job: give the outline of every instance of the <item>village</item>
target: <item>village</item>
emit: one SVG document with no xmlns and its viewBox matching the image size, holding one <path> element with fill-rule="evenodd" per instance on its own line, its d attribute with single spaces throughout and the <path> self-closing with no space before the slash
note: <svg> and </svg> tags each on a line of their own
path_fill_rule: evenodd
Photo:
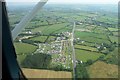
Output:
<svg viewBox="0 0 120 80">
<path fill-rule="evenodd" d="M 115 9 L 111 9 L 114 8 L 106 5 L 93 5 L 95 6 L 89 5 L 79 5 L 75 4 L 74 6 L 70 4 L 71 5 L 62 4 L 64 5 L 58 5 L 50 6 L 52 5 L 47 6 L 40 12 L 28 23 L 24 29 L 18 36 L 14 42 L 14 44 L 17 56 L 17 59 L 19 63 L 22 68 L 26 68 L 44 70 L 51 71 L 47 73 L 52 74 L 52 70 L 57 72 L 61 71 L 70 72 L 72 75 L 72 77 L 81 78 L 85 77 L 86 79 L 89 75 L 90 78 L 95 77 L 96 77 L 100 69 L 101 74 L 100 75 L 104 76 L 106 71 L 104 70 L 109 71 L 109 68 L 105 66 L 101 66 L 102 64 L 103 63 L 111 67 L 112 66 L 118 65 L 118 59 L 117 57 L 119 44 L 118 40 L 119 34 L 118 36 L 118 31 L 119 31 L 117 23 L 118 23 L 118 17 L 116 11 L 114 12 Z M 9 12 L 10 24 L 10 28 L 12 31 L 19 22 L 20 22 L 20 18 L 27 13 L 27 8 L 22 10 L 22 6 L 21 9 L 12 10 L 12 8 Z M 106 73 L 108 77 L 114 76 L 114 71 L 113 72 L 112 70 L 113 74 L 108 75 L 110 73 Z M 47 75 L 45 72 L 41 72 L 42 74 Z M 113 68 L 113 70 L 117 69 L 118 68 Z M 97 66 L 98 72 L 96 69 Z M 106 9 L 111 8 L 108 10 Z M 53 76 L 55 75 L 54 73 Z"/>
<path fill-rule="evenodd" d="M 72 33 L 68 32 L 63 32 L 60 34 L 56 34 L 59 35 L 59 36 L 55 38 L 55 41 L 54 38 L 51 38 L 52 42 L 50 43 L 31 43 L 33 44 L 38 46 L 38 47 L 35 52 L 34 52 L 30 55 L 38 54 L 38 53 L 42 54 L 40 53 L 44 54 L 48 54 L 52 55 L 52 63 L 50 64 L 58 65 L 62 65 L 65 69 L 69 69 L 72 68 L 72 54 L 71 47 L 70 38 Z M 35 34 L 30 31 L 27 31 L 23 33 L 26 35 L 27 33 L 27 36 L 19 37 L 18 40 L 20 43 L 23 43 L 24 40 L 29 39 L 35 36 L 32 35 Z M 60 36 L 61 35 L 63 36 Z"/>
<path fill-rule="evenodd" d="M 38 45 L 39 47 L 38 48 L 34 53 L 34 54 L 37 53 L 49 54 L 52 55 L 52 64 L 57 65 L 61 65 L 62 64 L 64 68 L 69 69 L 73 66 L 70 65 L 72 64 L 71 61 L 72 63 L 71 52 L 67 49 L 70 48 L 70 43 L 69 39 L 67 39 L 64 37 L 57 37 L 55 41 L 50 43 L 51 44 L 45 43 L 39 43 Z M 68 37 L 70 37 L 70 33 L 68 32 L 64 32 L 66 33 L 62 33 Z"/>
</svg>

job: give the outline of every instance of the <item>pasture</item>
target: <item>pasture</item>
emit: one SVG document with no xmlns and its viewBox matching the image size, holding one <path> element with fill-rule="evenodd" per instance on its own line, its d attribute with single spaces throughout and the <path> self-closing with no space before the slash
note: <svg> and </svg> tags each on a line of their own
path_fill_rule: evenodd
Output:
<svg viewBox="0 0 120 80">
<path fill-rule="evenodd" d="M 39 36 L 31 38 L 30 39 L 30 40 L 43 42 L 47 42 L 50 43 L 50 42 L 55 40 L 57 38 L 54 36 Z"/>
<path fill-rule="evenodd" d="M 118 28 L 107 28 L 111 31 L 118 31 Z"/>
<path fill-rule="evenodd" d="M 75 48 L 84 49 L 94 51 L 98 51 L 97 48 L 95 48 L 87 46 L 79 45 L 75 45 Z"/>
<path fill-rule="evenodd" d="M 37 46 L 32 45 L 24 43 L 14 43 L 16 54 L 17 52 L 17 59 L 20 65 L 21 63 L 24 59 L 25 59 L 26 55 L 33 53 L 37 48 Z"/>
<path fill-rule="evenodd" d="M 45 41 L 47 38 L 47 36 L 40 36 L 36 37 L 29 39 L 35 41 L 45 42 Z"/>
<path fill-rule="evenodd" d="M 102 55 L 105 55 L 101 53 L 92 52 L 83 50 L 75 49 L 76 59 L 81 61 L 86 62 L 86 61 L 92 59 L 90 60 L 94 60 L 93 61 L 97 59 Z"/>
<path fill-rule="evenodd" d="M 32 32 L 37 32 L 41 31 L 43 35 L 44 34 L 47 35 L 51 34 L 60 33 L 65 31 L 69 31 L 73 29 L 70 28 L 66 26 L 70 23 L 60 23 L 62 24 L 57 24 L 45 26 L 37 27 L 39 28 L 32 29 Z"/>
<path fill-rule="evenodd" d="M 100 43 L 98 44 L 105 43 L 109 43 L 107 44 L 111 43 L 109 42 L 106 35 L 101 34 L 97 34 L 90 32 L 80 32 L 76 31 L 75 34 L 75 38 L 80 38 L 80 40 L 82 40 L 94 43 Z"/>
<path fill-rule="evenodd" d="M 112 42 L 114 42 L 118 43 L 118 37 L 114 36 L 109 36 Z"/>
<path fill-rule="evenodd" d="M 34 52 L 37 48 L 38 47 L 30 44 L 24 43 L 14 43 L 15 49 L 17 54 L 21 54 L 24 53 L 28 54 Z"/>
</svg>

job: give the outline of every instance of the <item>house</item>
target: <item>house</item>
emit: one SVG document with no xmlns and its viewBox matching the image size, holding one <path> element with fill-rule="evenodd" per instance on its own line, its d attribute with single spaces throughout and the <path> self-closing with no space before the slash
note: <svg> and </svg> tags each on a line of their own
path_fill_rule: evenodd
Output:
<svg viewBox="0 0 120 80">
<path fill-rule="evenodd" d="M 84 63 L 82 61 L 79 62 Z"/>
</svg>

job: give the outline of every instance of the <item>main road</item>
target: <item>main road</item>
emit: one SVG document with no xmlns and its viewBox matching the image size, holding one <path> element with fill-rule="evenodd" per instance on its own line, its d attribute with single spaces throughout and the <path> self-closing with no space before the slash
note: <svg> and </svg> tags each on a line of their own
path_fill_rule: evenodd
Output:
<svg viewBox="0 0 120 80">
<path fill-rule="evenodd" d="M 76 62 L 75 52 L 74 45 L 74 33 L 76 25 L 74 21 L 73 29 L 72 30 L 71 41 L 72 53 L 72 58 L 73 62 L 72 60 L 73 66 L 73 77 L 75 80 L 75 74 Z"/>
</svg>

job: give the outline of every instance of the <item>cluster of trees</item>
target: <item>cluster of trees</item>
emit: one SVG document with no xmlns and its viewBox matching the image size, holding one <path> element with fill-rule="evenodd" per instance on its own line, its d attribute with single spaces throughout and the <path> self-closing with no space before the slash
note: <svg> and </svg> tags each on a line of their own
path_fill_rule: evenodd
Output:
<svg viewBox="0 0 120 80">
<path fill-rule="evenodd" d="M 21 21 L 15 21 L 14 24 L 17 24 Z"/>
<path fill-rule="evenodd" d="M 45 16 L 39 17 L 41 16 L 37 17 L 36 17 L 31 20 L 31 22 L 35 24 L 34 26 L 31 26 L 31 28 L 36 28 L 42 26 L 52 25 L 58 23 L 56 24 L 63 23 L 65 22 L 65 19 L 61 17 L 56 16 L 52 17 L 47 16 L 49 17 Z M 38 23 L 42 23 L 40 24 L 38 26 Z M 40 18 L 41 18 L 41 19 L 40 20 Z"/>
<path fill-rule="evenodd" d="M 117 55 L 116 53 L 112 55 L 112 57 L 106 59 L 105 56 L 106 55 L 101 55 L 98 59 L 93 61 L 94 60 L 87 60 L 89 61 L 82 63 L 86 66 L 87 66 L 91 65 L 97 61 L 102 61 L 106 63 L 111 64 L 119 65 L 118 61 L 119 63 L 118 55 L 120 54 Z"/>
<path fill-rule="evenodd" d="M 105 55 L 101 55 L 98 59 L 94 60 L 89 59 L 85 62 L 82 63 L 84 66 L 86 66 L 86 67 L 91 65 L 97 61 L 101 60 L 99 61 L 106 61 L 104 59 Z M 78 60 L 78 64 L 81 64 L 81 62 Z"/>
<path fill-rule="evenodd" d="M 21 61 L 21 66 L 25 68 L 29 68 L 38 69 L 45 69 L 49 68 L 50 62 L 51 64 L 52 59 L 51 55 L 39 53 L 32 55 L 27 55 L 25 59 L 24 59 L 22 63 Z"/>
<path fill-rule="evenodd" d="M 116 24 L 109 23 L 100 21 L 92 20 L 92 23 L 91 24 L 99 26 L 101 26 L 101 25 L 105 27 L 107 26 L 110 27 L 114 27 L 112 28 L 116 27 Z"/>
<path fill-rule="evenodd" d="M 119 65 L 118 61 L 119 62 L 118 56 L 115 52 L 112 56 L 112 57 L 106 59 L 105 57 L 104 59 L 105 55 L 100 56 L 96 61 L 98 61 L 99 60 L 109 64 L 112 64 Z"/>
<path fill-rule="evenodd" d="M 32 55 L 27 55 L 25 59 L 21 62 L 21 66 L 24 68 L 28 68 L 37 69 L 46 69 L 58 71 L 72 71 L 71 67 L 70 69 L 66 69 L 66 68 L 62 66 L 62 63 L 61 65 L 57 65 L 53 67 L 51 67 L 51 63 L 52 59 L 51 55 L 39 53 Z"/>
<path fill-rule="evenodd" d="M 79 64 L 76 65 L 75 74 L 75 78 L 83 78 L 81 79 L 85 80 L 85 78 L 89 78 L 89 76 L 87 72 L 86 68 L 84 64 L 79 63 Z"/>
<path fill-rule="evenodd" d="M 37 46 L 37 45 L 33 43 L 40 43 L 40 41 L 36 41 L 25 39 L 23 39 L 22 42 L 25 43 Z"/>
<path fill-rule="evenodd" d="M 120 61 L 117 57 L 116 59 L 116 55 L 111 56 L 113 57 L 106 59 L 108 60 L 105 60 L 106 63 L 118 65 L 120 66 L 120 64 L 118 62 Z"/>
<path fill-rule="evenodd" d="M 103 43 L 100 47 L 99 49 L 98 47 L 98 51 L 100 51 L 104 50 L 104 46 L 105 47 L 109 50 L 104 52 L 106 54 L 114 50 L 115 48 L 115 46 L 112 42 L 111 44 Z"/>
<path fill-rule="evenodd" d="M 58 65 L 54 66 L 56 67 L 51 68 L 52 70 L 59 71 L 72 71 L 72 69 L 70 67 L 69 69 L 67 68 L 66 70 L 65 66 L 64 68 L 62 64 Z"/>
</svg>

